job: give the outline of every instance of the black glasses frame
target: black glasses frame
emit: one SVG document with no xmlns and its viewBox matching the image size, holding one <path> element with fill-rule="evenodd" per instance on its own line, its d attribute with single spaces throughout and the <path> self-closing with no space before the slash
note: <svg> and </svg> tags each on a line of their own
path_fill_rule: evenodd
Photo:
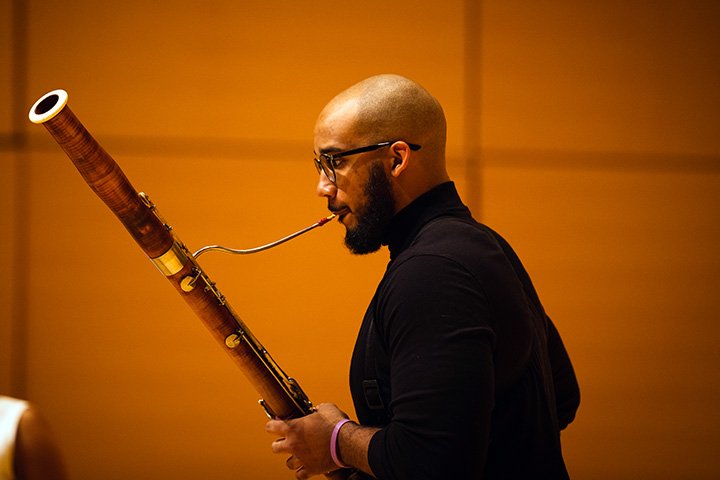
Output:
<svg viewBox="0 0 720 480">
<path fill-rule="evenodd" d="M 335 170 L 340 164 L 339 159 L 352 155 L 373 151 L 393 144 L 400 140 L 394 140 L 352 149 L 333 153 L 324 153 L 320 154 L 321 159 L 314 158 L 315 167 L 318 173 L 323 172 L 333 184 L 336 180 Z M 421 145 L 409 143 L 406 144 L 413 151 L 421 150 Z"/>
</svg>

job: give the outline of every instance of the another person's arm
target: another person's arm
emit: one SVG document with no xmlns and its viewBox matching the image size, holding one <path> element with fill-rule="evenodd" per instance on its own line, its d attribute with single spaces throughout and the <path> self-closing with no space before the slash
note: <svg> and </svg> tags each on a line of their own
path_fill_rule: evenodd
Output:
<svg viewBox="0 0 720 480">
<path fill-rule="evenodd" d="M 45 421 L 31 405 L 25 412 L 19 422 L 15 446 L 14 465 L 16 480 L 65 480 L 67 476 L 61 457 L 59 449 Z"/>
</svg>

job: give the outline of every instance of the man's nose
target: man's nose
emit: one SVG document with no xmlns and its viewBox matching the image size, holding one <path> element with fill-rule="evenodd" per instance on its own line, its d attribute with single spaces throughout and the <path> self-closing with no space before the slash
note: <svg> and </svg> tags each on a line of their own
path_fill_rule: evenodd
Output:
<svg viewBox="0 0 720 480">
<path fill-rule="evenodd" d="M 337 188 L 335 184 L 329 180 L 326 174 L 321 170 L 319 173 L 319 177 L 317 187 L 317 194 L 322 197 L 331 198 L 335 196 L 337 192 Z"/>
</svg>

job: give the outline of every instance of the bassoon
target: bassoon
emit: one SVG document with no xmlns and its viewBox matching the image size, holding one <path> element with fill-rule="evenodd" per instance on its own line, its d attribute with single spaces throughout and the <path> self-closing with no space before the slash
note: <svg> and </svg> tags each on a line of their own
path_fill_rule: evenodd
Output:
<svg viewBox="0 0 720 480">
<path fill-rule="evenodd" d="M 136 191 L 116 162 L 91 135 L 67 105 L 68 95 L 65 90 L 54 90 L 42 96 L 31 108 L 29 118 L 34 123 L 43 125 L 67 155 L 90 187 L 118 218 L 141 248 L 173 286 L 249 380 L 261 397 L 260 403 L 269 418 L 291 419 L 311 414 L 315 408 L 296 380 L 282 370 L 229 304 L 227 300 L 196 260 L 199 255 L 210 250 L 220 250 L 242 254 L 253 253 L 275 246 L 332 220 L 335 215 L 325 217 L 306 228 L 270 244 L 247 250 L 234 250 L 219 246 L 208 246 L 191 253 L 168 223 L 162 217 L 148 195 Z M 354 479 L 357 475 L 353 470 L 345 469 L 326 474 L 329 479 Z"/>
</svg>

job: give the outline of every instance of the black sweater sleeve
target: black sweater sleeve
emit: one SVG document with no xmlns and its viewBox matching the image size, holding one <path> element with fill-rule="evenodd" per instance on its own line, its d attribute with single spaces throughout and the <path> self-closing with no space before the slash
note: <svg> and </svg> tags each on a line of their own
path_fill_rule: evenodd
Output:
<svg viewBox="0 0 720 480">
<path fill-rule="evenodd" d="M 571 362 L 558 331 L 548 316 L 547 318 L 548 326 L 548 353 L 552 370 L 558 421 L 559 427 L 561 430 L 565 428 L 573 421 L 580 402 L 580 393 L 578 384 L 574 370 Z"/>
<path fill-rule="evenodd" d="M 490 309 L 484 294 L 468 271 L 452 260 L 435 255 L 422 255 L 413 257 L 393 267 L 380 287 L 376 318 L 383 321 L 376 325 L 390 357 L 391 422 L 372 438 L 369 448 L 369 464 L 378 479 L 411 479 L 480 478 L 490 437 L 491 414 L 494 400 L 493 331 L 489 326 Z"/>
</svg>

